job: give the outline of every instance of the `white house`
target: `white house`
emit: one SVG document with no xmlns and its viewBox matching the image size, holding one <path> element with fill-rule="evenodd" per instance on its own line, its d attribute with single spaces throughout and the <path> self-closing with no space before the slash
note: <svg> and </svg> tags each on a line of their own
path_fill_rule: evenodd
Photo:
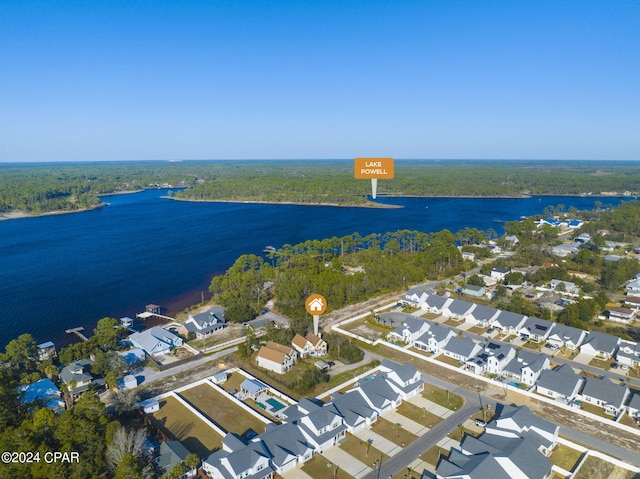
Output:
<svg viewBox="0 0 640 479">
<path fill-rule="evenodd" d="M 525 321 L 519 329 L 519 335 L 526 337 L 530 340 L 536 342 L 543 342 L 548 338 L 554 326 L 552 322 L 534 317 L 527 317 Z"/>
<path fill-rule="evenodd" d="M 444 347 L 443 352 L 445 356 L 455 359 L 462 363 L 477 355 L 482 351 L 482 347 L 469 338 L 452 337 Z"/>
<path fill-rule="evenodd" d="M 129 339 L 134 346 L 140 348 L 148 355 L 152 357 L 157 357 L 170 352 L 175 348 L 183 345 L 183 339 L 168 330 L 156 326 L 143 331 L 134 333 L 129 336 Z"/>
<path fill-rule="evenodd" d="M 484 327 L 488 327 L 492 325 L 495 319 L 500 313 L 500 311 L 494 308 L 482 305 L 476 305 L 466 316 L 465 321 L 477 326 Z"/>
<path fill-rule="evenodd" d="M 608 320 L 618 322 L 625 324 L 629 324 L 633 320 L 635 315 L 634 310 L 628 308 L 622 307 L 612 307 L 608 309 Z"/>
<path fill-rule="evenodd" d="M 206 337 L 225 328 L 226 322 L 224 315 L 224 308 L 220 307 L 214 307 L 209 310 L 195 315 L 190 315 L 180 329 L 179 332 L 186 335 L 192 333 L 196 338 L 201 339 Z"/>
<path fill-rule="evenodd" d="M 521 383 L 531 386 L 535 384 L 543 370 L 548 369 L 550 365 L 549 358 L 544 354 L 533 352 L 523 348 L 503 369 L 503 374 L 517 380 Z"/>
<path fill-rule="evenodd" d="M 443 307 L 442 314 L 451 318 L 459 320 L 466 320 L 467 315 L 476 307 L 476 304 L 468 301 L 454 299 Z"/>
<path fill-rule="evenodd" d="M 515 357 L 516 352 L 514 348 L 508 345 L 490 341 L 479 354 L 465 362 L 465 368 L 477 374 L 501 374 L 506 365 Z"/>
<path fill-rule="evenodd" d="M 552 330 L 547 340 L 551 344 L 558 348 L 565 348 L 569 350 L 576 350 L 582 343 L 587 335 L 587 331 L 562 324 L 556 324 Z"/>
<path fill-rule="evenodd" d="M 616 359 L 620 364 L 625 365 L 629 367 L 634 367 L 640 365 L 640 344 L 635 342 L 627 341 L 621 341 L 616 355 Z"/>
<path fill-rule="evenodd" d="M 623 410 L 623 406 L 630 393 L 629 388 L 624 384 L 618 384 L 611 382 L 608 378 L 604 378 L 587 377 L 581 396 L 583 401 L 603 408 L 607 414 L 617 416 Z"/>
<path fill-rule="evenodd" d="M 590 331 L 580 347 L 580 352 L 585 353 L 593 357 L 598 357 L 607 360 L 614 356 L 620 341 L 619 337 L 595 331 Z"/>
<path fill-rule="evenodd" d="M 571 403 L 577 396 L 584 382 L 584 377 L 575 373 L 570 366 L 565 364 L 557 367 L 552 370 L 543 370 L 538 379 L 536 385 L 536 391 L 540 394 L 559 400 L 566 404 Z"/>
<path fill-rule="evenodd" d="M 308 356 L 315 357 L 320 357 L 326 355 L 327 351 L 327 343 L 318 336 L 317 336 L 309 332 L 305 337 L 297 333 L 292 340 L 292 344 L 302 359 Z"/>
<path fill-rule="evenodd" d="M 525 321 L 527 317 L 524 315 L 507 311 L 500 311 L 499 315 L 493 319 L 493 326 L 499 329 L 506 334 L 517 334 L 521 328 Z"/>
<path fill-rule="evenodd" d="M 444 309 L 446 305 L 453 301 L 451 298 L 447 298 L 434 294 L 430 294 L 421 305 L 421 309 L 434 314 L 442 314 Z"/>
<path fill-rule="evenodd" d="M 388 338 L 391 340 L 397 340 L 402 341 L 408 344 L 413 344 L 415 340 L 427 332 L 431 326 L 426 320 L 417 318 L 410 316 L 404 317 L 404 322 L 393 331 L 388 334 Z"/>
<path fill-rule="evenodd" d="M 499 282 L 503 282 L 505 280 L 506 276 L 510 271 L 510 270 L 506 268 L 497 267 L 492 269 L 490 276 L 494 279 Z"/>
<path fill-rule="evenodd" d="M 632 296 L 640 296 L 640 278 L 635 278 L 637 279 L 632 280 L 625 285 L 626 294 Z"/>
<path fill-rule="evenodd" d="M 568 281 L 553 279 L 549 285 L 550 289 L 561 294 L 565 293 L 568 295 L 578 295 L 580 291 L 579 287 L 575 283 Z"/>
<path fill-rule="evenodd" d="M 297 357 L 297 353 L 293 348 L 270 341 L 266 345 L 261 347 L 256 357 L 256 361 L 258 366 L 279 374 L 283 374 L 291 369 L 295 365 Z"/>
<path fill-rule="evenodd" d="M 442 352 L 448 341 L 452 338 L 457 336 L 456 332 L 451 328 L 445 327 L 434 323 L 428 330 L 427 332 L 415 340 L 413 344 L 415 348 L 432 353 L 436 355 Z"/>
</svg>

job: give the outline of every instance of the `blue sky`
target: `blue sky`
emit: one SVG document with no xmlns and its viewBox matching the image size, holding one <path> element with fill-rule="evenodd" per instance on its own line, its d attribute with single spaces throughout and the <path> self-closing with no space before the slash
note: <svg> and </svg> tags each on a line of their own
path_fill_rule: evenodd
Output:
<svg viewBox="0 0 640 479">
<path fill-rule="evenodd" d="M 367 156 L 406 158 L 616 159 L 640 160 L 640 3 L 634 0 L 384 1 L 225 1 L 60 1 L 0 0 L 0 161 L 274 158 L 349 158 Z"/>
</svg>

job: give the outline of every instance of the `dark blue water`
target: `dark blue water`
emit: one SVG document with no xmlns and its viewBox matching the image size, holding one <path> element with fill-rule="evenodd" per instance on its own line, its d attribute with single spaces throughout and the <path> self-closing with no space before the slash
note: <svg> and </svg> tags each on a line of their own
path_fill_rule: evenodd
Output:
<svg viewBox="0 0 640 479">
<path fill-rule="evenodd" d="M 161 198 L 167 190 L 149 190 L 141 193 L 106 197 L 109 206 L 88 212 L 4 221 L 0 221 L 0 349 L 13 338 L 25 332 L 32 333 L 38 342 L 52 340 L 59 344 L 68 341 L 64 333 L 65 328 L 84 326 L 91 330 L 98 319 L 106 316 L 119 317 L 143 311 L 146 304 L 155 303 L 166 307 L 170 315 L 200 300 L 213 275 L 223 272 L 239 255 L 247 253 L 259 254 L 266 245 L 278 246 L 357 232 L 363 234 L 409 229 L 431 232 L 448 229 L 454 232 L 465 227 L 492 228 L 501 233 L 501 225 L 493 220 L 515 220 L 521 216 L 541 213 L 546 206 L 562 204 L 580 209 L 592 209 L 596 200 L 617 204 L 621 200 L 609 198 L 550 197 L 517 199 L 380 198 L 382 202 L 406 206 L 401 209 L 378 209 L 308 206 L 181 202 Z"/>
</svg>

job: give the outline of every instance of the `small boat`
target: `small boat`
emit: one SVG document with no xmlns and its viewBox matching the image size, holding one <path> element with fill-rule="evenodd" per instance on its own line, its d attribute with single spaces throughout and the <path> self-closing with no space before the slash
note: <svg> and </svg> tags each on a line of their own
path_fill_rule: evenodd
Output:
<svg viewBox="0 0 640 479">
<path fill-rule="evenodd" d="M 275 253 L 277 251 L 275 247 L 271 246 L 266 246 L 263 250 L 263 252 L 268 253 Z"/>
</svg>

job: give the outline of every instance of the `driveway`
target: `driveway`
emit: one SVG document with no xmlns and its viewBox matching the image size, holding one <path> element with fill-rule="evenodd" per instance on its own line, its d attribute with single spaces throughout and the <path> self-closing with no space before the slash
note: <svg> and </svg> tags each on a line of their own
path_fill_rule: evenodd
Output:
<svg viewBox="0 0 640 479">
<path fill-rule="evenodd" d="M 588 365 L 591 360 L 593 359 L 593 356 L 586 353 L 580 353 L 572 360 L 575 362 L 582 364 Z"/>
<path fill-rule="evenodd" d="M 355 458 L 343 450 L 336 446 L 327 449 L 321 454 L 331 462 L 343 470 L 356 479 L 358 479 L 364 476 L 372 470 L 370 467 Z"/>
<path fill-rule="evenodd" d="M 428 412 L 430 412 L 442 418 L 446 418 L 453 414 L 454 411 L 439 405 L 425 398 L 421 395 L 416 395 L 407 401 L 421 408 L 426 408 Z"/>
<path fill-rule="evenodd" d="M 313 478 L 297 467 L 295 467 L 290 470 L 284 473 L 282 477 L 286 479 L 313 479 Z"/>
<path fill-rule="evenodd" d="M 355 436 L 364 441 L 368 441 L 371 440 L 371 445 L 385 454 L 389 456 L 393 456 L 402 450 L 402 448 L 384 437 L 376 433 L 369 429 L 361 429 L 353 433 Z"/>
<path fill-rule="evenodd" d="M 390 412 L 385 414 L 384 418 L 396 424 L 400 424 L 401 427 L 406 430 L 417 436 L 421 436 L 427 432 L 429 428 L 417 422 L 412 420 L 405 416 L 395 411 Z"/>
</svg>

